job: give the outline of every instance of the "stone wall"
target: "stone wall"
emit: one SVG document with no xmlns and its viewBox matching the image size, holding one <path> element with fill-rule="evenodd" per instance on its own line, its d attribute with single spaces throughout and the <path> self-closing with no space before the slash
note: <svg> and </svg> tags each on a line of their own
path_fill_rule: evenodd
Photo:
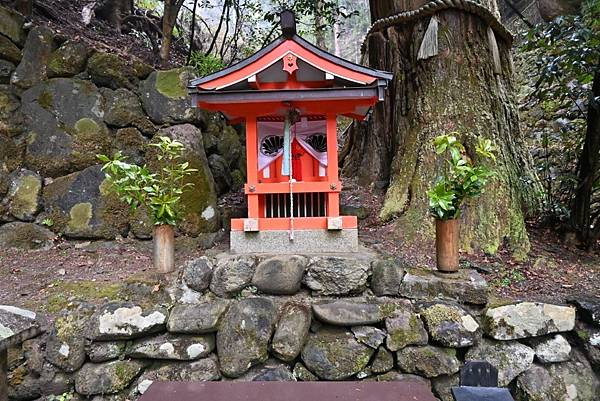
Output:
<svg viewBox="0 0 600 401">
<path fill-rule="evenodd" d="M 137 399 L 156 380 L 195 381 L 222 380 L 336 380 L 419 381 L 429 384 L 440 401 L 451 401 L 450 386 L 457 385 L 459 368 L 468 360 L 487 360 L 499 369 L 500 385 L 509 387 L 518 401 L 598 401 L 600 393 L 600 302 L 577 302 L 574 307 L 527 302 L 496 304 L 488 300 L 488 287 L 476 271 L 461 270 L 459 274 L 442 276 L 427 270 L 408 268 L 398 261 L 368 255 L 308 257 L 302 256 L 263 257 L 219 255 L 190 261 L 164 286 L 137 289 L 140 297 L 97 305 L 74 302 L 47 327 L 46 334 L 28 341 L 10 352 L 10 397 L 14 400 L 36 399 L 51 394 L 72 393 L 72 399 L 115 400 Z"/>
<path fill-rule="evenodd" d="M 33 27 L 26 33 L 23 18 L 9 9 L 0 7 L 0 224 L 11 223 L 8 227 L 0 227 L 0 244 L 19 243 L 24 237 L 45 238 L 52 235 L 47 229 L 70 238 L 109 239 L 130 234 L 138 238 L 148 238 L 152 229 L 143 211 L 134 216 L 108 191 L 98 164 L 97 154 L 112 154 L 119 149 L 131 162 L 146 163 L 146 144 L 157 135 L 166 135 L 184 142 L 187 148 L 185 159 L 199 171 L 189 178 L 196 186 L 184 198 L 184 219 L 179 228 L 185 234 L 195 236 L 201 233 L 216 232 L 222 225 L 217 203 L 217 196 L 242 185 L 245 174 L 243 139 L 233 128 L 225 125 L 218 115 L 211 115 L 191 107 L 186 86 L 195 73 L 189 67 L 157 72 L 133 56 L 126 60 L 112 53 L 93 49 L 83 42 L 67 39 L 44 27 Z"/>
</svg>

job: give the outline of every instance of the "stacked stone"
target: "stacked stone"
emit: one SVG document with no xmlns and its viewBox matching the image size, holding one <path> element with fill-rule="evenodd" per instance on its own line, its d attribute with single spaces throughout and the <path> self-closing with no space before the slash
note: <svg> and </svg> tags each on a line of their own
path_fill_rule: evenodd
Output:
<svg viewBox="0 0 600 401">
<path fill-rule="evenodd" d="M 152 154 L 147 154 L 145 145 L 158 135 L 171 137 L 185 143 L 187 150 L 183 158 L 198 171 L 188 178 L 195 186 L 193 192 L 183 197 L 184 218 L 180 228 L 183 233 L 194 236 L 219 231 L 221 219 L 217 204 L 217 196 L 243 184 L 245 172 L 245 153 L 239 134 L 218 117 L 191 107 L 187 93 L 187 82 L 197 74 L 189 67 L 158 72 L 133 56 L 127 60 L 115 54 L 95 50 L 82 41 L 65 39 L 46 27 L 34 27 L 28 32 L 24 31 L 24 18 L 14 11 L 0 6 L 0 247 L 43 248 L 50 246 L 57 232 L 68 238 L 109 239 L 130 234 L 138 238 L 150 238 L 152 227 L 143 211 L 134 216 L 107 188 L 104 175 L 100 170 L 97 154 L 113 155 L 119 149 L 130 162 L 141 164 L 152 162 Z"/>
<path fill-rule="evenodd" d="M 47 336 L 27 341 L 11 374 L 11 398 L 17 400 L 34 399 L 43 395 L 74 391 L 78 396 L 99 397 L 110 395 L 111 400 L 135 399 L 155 381 L 260 380 L 336 380 L 417 381 L 427 383 L 441 401 L 451 400 L 450 387 L 458 384 L 458 371 L 468 360 L 487 360 L 498 369 L 500 385 L 510 387 L 517 400 L 558 400 L 597 401 L 600 387 L 598 380 L 598 303 L 578 303 L 584 320 L 576 322 L 576 307 L 527 302 L 489 306 L 485 281 L 474 271 L 465 270 L 456 275 L 441 276 L 430 271 L 406 268 L 400 261 L 365 255 L 319 257 L 289 256 L 267 257 L 220 255 L 215 258 L 202 257 L 184 264 L 179 279 L 167 290 L 173 302 L 158 307 L 142 298 L 133 302 L 113 302 L 96 308 L 81 307 L 57 318 Z"/>
</svg>

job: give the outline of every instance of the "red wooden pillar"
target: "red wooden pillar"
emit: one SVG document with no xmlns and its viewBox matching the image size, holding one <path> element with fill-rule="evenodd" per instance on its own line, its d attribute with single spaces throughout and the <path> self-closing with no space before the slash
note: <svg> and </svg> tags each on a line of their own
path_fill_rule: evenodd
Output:
<svg viewBox="0 0 600 401">
<path fill-rule="evenodd" d="M 257 119 L 255 115 L 246 117 L 246 138 L 247 160 L 247 181 L 248 211 L 248 218 L 259 218 L 259 199 L 258 194 L 251 192 L 257 187 L 258 181 L 258 148 Z"/>
<path fill-rule="evenodd" d="M 327 114 L 327 139 L 328 161 L 327 174 L 330 185 L 330 189 L 338 191 L 341 189 L 336 187 L 339 186 L 338 167 L 337 138 L 337 122 L 335 114 Z M 327 213 L 328 217 L 339 217 L 339 201 L 340 199 L 339 192 L 329 192 L 327 199 Z"/>
</svg>

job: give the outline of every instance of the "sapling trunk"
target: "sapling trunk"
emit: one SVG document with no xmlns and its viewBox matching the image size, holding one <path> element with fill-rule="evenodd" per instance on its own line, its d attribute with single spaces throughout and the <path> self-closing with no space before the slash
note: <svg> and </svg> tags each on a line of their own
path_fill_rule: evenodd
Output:
<svg viewBox="0 0 600 401">
<path fill-rule="evenodd" d="M 169 273 L 175 271 L 174 260 L 174 230 L 172 225 L 158 225 L 154 228 L 153 251 L 153 256 L 155 269 L 160 273 Z"/>
<path fill-rule="evenodd" d="M 444 220 L 436 219 L 436 251 L 437 269 L 442 272 L 447 273 L 457 272 L 459 268 L 459 219 L 454 219 Z"/>
</svg>

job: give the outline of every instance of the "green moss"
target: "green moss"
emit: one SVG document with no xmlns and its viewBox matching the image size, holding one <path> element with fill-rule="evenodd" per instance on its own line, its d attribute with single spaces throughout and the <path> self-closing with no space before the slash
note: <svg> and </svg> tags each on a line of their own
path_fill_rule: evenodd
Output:
<svg viewBox="0 0 600 401">
<path fill-rule="evenodd" d="M 392 303 L 384 303 L 386 304 L 379 305 L 379 312 L 382 317 L 388 317 L 392 316 L 395 311 L 397 310 L 397 305 L 396 305 Z"/>
<path fill-rule="evenodd" d="M 50 294 L 45 305 L 46 311 L 50 313 L 55 313 L 63 310 L 67 310 L 73 300 L 82 300 L 89 302 L 104 300 L 114 301 L 127 299 L 127 293 L 122 283 L 102 283 L 91 281 L 65 282 L 54 282 L 54 286 L 49 289 Z M 74 323 L 67 319 L 58 323 L 57 328 L 59 336 L 61 332 L 68 333 Z"/>
<path fill-rule="evenodd" d="M 39 94 L 38 101 L 39 105 L 45 109 L 49 109 L 52 108 L 53 104 L 53 97 L 51 92 L 47 90 L 43 90 L 40 95 Z"/>
<path fill-rule="evenodd" d="M 89 224 L 92 218 L 93 212 L 93 208 L 92 203 L 86 202 L 84 203 L 79 203 L 73 206 L 70 210 L 70 219 L 68 223 L 68 226 L 71 231 L 83 231 L 89 229 Z"/>
<path fill-rule="evenodd" d="M 37 211 L 38 205 L 38 199 L 41 188 L 41 182 L 37 177 L 30 175 L 22 177 L 21 182 L 12 198 L 10 209 L 12 214 L 18 218 L 22 218 L 33 215 Z"/>
<path fill-rule="evenodd" d="M 430 330 L 437 330 L 441 324 L 448 321 L 461 322 L 462 316 L 456 309 L 445 305 L 437 304 L 424 310 L 422 313 Z"/>
<path fill-rule="evenodd" d="M 187 92 L 186 83 L 182 81 L 180 75 L 183 69 L 170 69 L 172 70 L 161 71 L 157 71 L 155 88 L 158 92 L 167 97 L 173 99 L 184 99 L 188 96 Z"/>
<path fill-rule="evenodd" d="M 57 318 L 54 324 L 56 331 L 57 336 L 61 341 L 66 342 L 73 337 L 74 333 L 78 333 L 81 331 L 81 327 L 78 323 L 77 318 L 73 315 L 68 315 L 66 316 Z"/>
<path fill-rule="evenodd" d="M 78 134 L 91 135 L 99 133 L 100 127 L 95 121 L 89 118 L 84 118 L 77 121 L 75 125 L 75 128 Z"/>
</svg>

